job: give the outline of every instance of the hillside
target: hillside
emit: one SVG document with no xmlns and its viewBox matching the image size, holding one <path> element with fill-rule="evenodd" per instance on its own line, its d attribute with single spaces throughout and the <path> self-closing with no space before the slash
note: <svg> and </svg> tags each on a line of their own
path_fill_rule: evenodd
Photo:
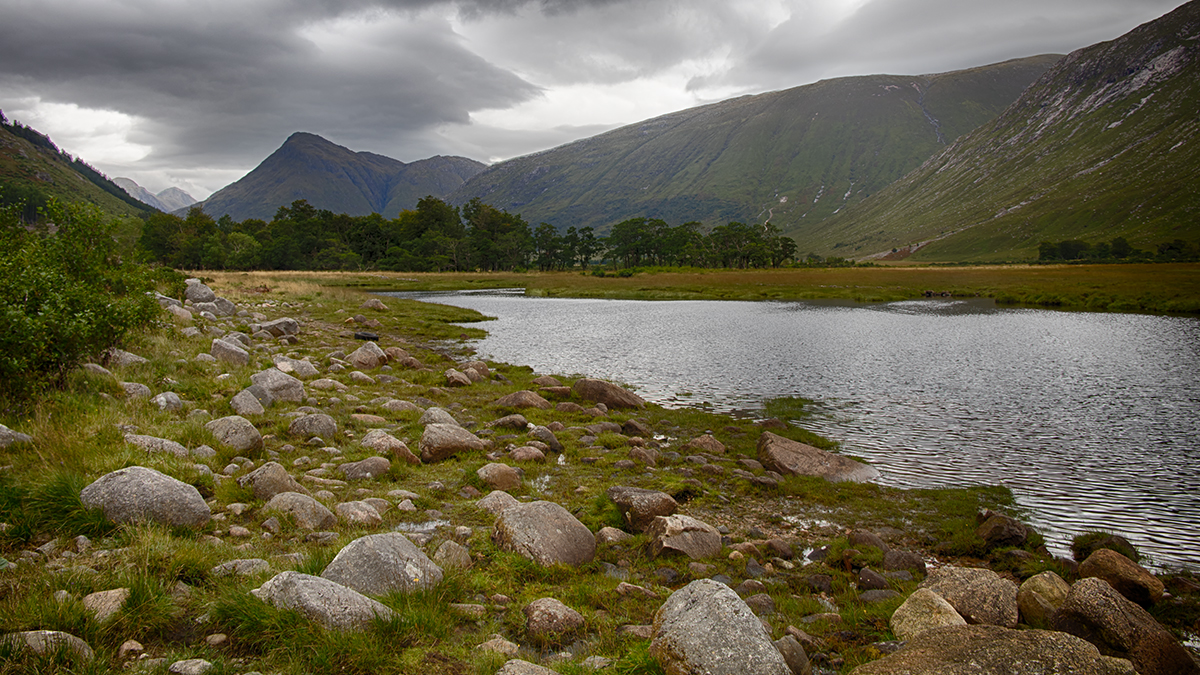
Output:
<svg viewBox="0 0 1200 675">
<path fill-rule="evenodd" d="M 401 210 L 413 208 L 419 199 L 429 195 L 443 197 L 484 168 L 483 164 L 466 158 L 438 156 L 410 163 L 367 152 L 355 152 L 313 134 L 298 132 L 289 137 L 283 145 L 243 178 L 211 195 L 202 205 L 205 212 L 216 218 L 226 214 L 237 221 L 253 218 L 270 220 L 279 208 L 302 198 L 317 208 L 350 215 L 365 215 L 375 212 L 394 218 Z"/>
<path fill-rule="evenodd" d="M 590 226 L 605 232 L 611 224 L 636 216 L 660 217 L 672 224 L 695 220 L 714 225 L 734 220 L 748 222 L 770 220 L 782 228 L 821 220 L 879 190 L 917 166 L 960 135 L 993 118 L 1060 57 L 1038 56 L 962 71 L 926 76 L 873 76 L 836 79 L 776 92 L 744 97 L 669 114 L 543 152 L 499 163 L 478 174 L 450 196 L 450 201 L 461 204 L 474 197 L 511 212 L 520 212 L 529 223 L 548 222 L 560 228 Z"/>
<path fill-rule="evenodd" d="M 15 122 L 10 124 L 5 121 L 0 126 L 0 204 L 18 200 L 25 202 L 29 208 L 28 219 L 36 214 L 36 207 L 51 198 L 66 202 L 84 202 L 94 204 L 109 216 L 142 217 L 151 213 L 155 210 L 127 195 L 121 188 L 81 160 L 72 157 L 59 149 L 48 136 Z"/>
<path fill-rule="evenodd" d="M 1200 3 L 1194 1 L 1117 39 L 1075 51 L 1040 78 L 1008 110 L 876 196 L 814 228 L 791 230 L 801 249 L 857 258 L 891 253 L 929 261 L 1036 259 L 1039 242 L 1079 239 L 1093 243 L 1124 237 L 1135 247 L 1152 250 L 1158 243 L 1180 239 L 1192 242 L 1200 233 L 1200 146 L 1197 142 L 1200 104 Z"/>
</svg>

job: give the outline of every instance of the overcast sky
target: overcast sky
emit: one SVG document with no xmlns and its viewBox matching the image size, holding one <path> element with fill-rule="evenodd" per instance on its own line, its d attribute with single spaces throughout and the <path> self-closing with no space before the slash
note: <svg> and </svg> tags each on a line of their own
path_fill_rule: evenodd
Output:
<svg viewBox="0 0 1200 675">
<path fill-rule="evenodd" d="M 653 116 L 743 94 L 788 88 L 827 78 L 875 73 L 916 74 L 946 71 L 1042 53 L 1063 53 L 1118 36 L 1183 4 L 1175 0 L 541 0 L 0 0 L 0 107 L 6 115 L 48 133 L 59 145 L 113 177 L 129 176 L 154 192 L 176 185 L 199 199 L 245 175 L 295 131 L 313 132 L 343 146 L 412 161 L 437 154 L 466 156 L 488 163 L 548 148 Z"/>
</svg>

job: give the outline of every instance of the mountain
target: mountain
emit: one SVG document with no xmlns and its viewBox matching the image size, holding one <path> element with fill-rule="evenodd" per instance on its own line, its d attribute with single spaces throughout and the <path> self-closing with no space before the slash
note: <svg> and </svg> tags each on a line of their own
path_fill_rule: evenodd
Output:
<svg viewBox="0 0 1200 675">
<path fill-rule="evenodd" d="M 134 198 L 161 211 L 170 212 L 185 209 L 198 202 L 190 194 L 176 187 L 168 188 L 156 194 L 152 193 L 131 179 L 124 177 L 113 178 L 113 182 Z"/>
<path fill-rule="evenodd" d="M 944 74 L 917 76 L 883 75 L 834 79 L 792 89 L 739 98 L 669 114 L 546 151 L 495 164 L 451 194 L 450 201 L 461 204 L 474 197 L 511 212 L 520 212 L 529 223 L 547 222 L 560 228 L 590 226 L 602 231 L 628 217 L 659 217 L 673 225 L 694 220 L 713 225 L 732 221 L 761 222 L 769 219 L 781 227 L 824 219 L 903 176 L 960 135 L 995 117 L 1061 56 L 1050 54 Z"/>
<path fill-rule="evenodd" d="M 1190 242 L 1200 236 L 1200 67 L 1200 2 L 1193 1 L 1112 41 L 1077 50 L 1049 70 L 1006 111 L 880 193 L 816 227 L 791 229 L 802 250 L 860 258 L 872 255 L 933 261 L 1036 259 L 1039 242 L 1078 239 L 1094 244 L 1123 237 L 1136 248 L 1153 250 L 1158 243 L 1182 239 Z"/>
<path fill-rule="evenodd" d="M 142 217 L 154 212 L 152 208 L 131 197 L 113 182 L 85 162 L 59 149 L 49 137 L 18 122 L 9 122 L 0 112 L 0 205 L 20 201 L 26 204 L 26 218 L 36 218 L 36 209 L 52 198 L 65 202 L 84 202 L 94 204 L 109 216 Z"/>
<path fill-rule="evenodd" d="M 252 217 L 270 221 L 280 206 L 290 205 L 295 200 L 304 199 L 316 208 L 352 215 L 364 215 L 376 212 L 390 218 L 396 216 L 401 210 L 414 208 L 420 199 L 429 195 L 443 197 L 484 168 L 482 163 L 465 158 L 438 156 L 410 163 L 367 152 L 355 152 L 310 133 L 296 132 L 283 145 L 243 178 L 219 190 L 202 203 L 203 210 L 214 218 L 226 214 L 238 222 Z"/>
</svg>

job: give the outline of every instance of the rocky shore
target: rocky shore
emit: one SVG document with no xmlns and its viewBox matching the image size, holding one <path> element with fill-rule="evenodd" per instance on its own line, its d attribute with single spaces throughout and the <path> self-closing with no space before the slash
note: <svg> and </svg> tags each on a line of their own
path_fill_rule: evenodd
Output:
<svg viewBox="0 0 1200 675">
<path fill-rule="evenodd" d="M 68 672 L 270 673 L 315 672 L 336 660 L 339 672 L 633 673 L 1113 673 L 1151 675 L 1200 673 L 1178 630 L 1194 628 L 1198 586 L 1187 573 L 1162 580 L 1108 543 L 1069 561 L 1050 557 L 1029 527 L 1003 512 L 984 510 L 963 534 L 979 547 L 982 555 L 949 557 L 930 548 L 928 535 L 889 526 L 847 527 L 837 521 L 796 524 L 781 516 L 782 505 L 805 501 L 801 491 L 866 484 L 878 474 L 872 467 L 795 439 L 785 424 L 704 418 L 699 426 L 670 417 L 620 385 L 587 378 L 541 375 L 411 339 L 378 298 L 313 317 L 304 302 L 230 301 L 195 279 L 182 299 L 160 297 L 166 323 L 148 358 L 120 350 L 84 367 L 74 386 L 95 403 L 94 456 L 89 456 L 77 506 L 111 524 L 98 539 L 64 528 L 10 540 L 3 576 L 6 633 L 0 640 L 0 658 L 11 664 L 58 664 Z M 7 471 L 32 471 L 46 439 L 0 427 Z"/>
</svg>

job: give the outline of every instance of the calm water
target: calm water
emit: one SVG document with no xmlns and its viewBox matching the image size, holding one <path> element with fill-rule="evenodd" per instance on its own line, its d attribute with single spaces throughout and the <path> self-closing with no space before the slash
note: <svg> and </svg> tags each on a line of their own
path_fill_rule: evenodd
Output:
<svg viewBox="0 0 1200 675">
<path fill-rule="evenodd" d="M 531 366 L 539 373 L 587 375 L 629 383 L 645 398 L 669 407 L 709 403 L 718 411 L 761 409 L 763 400 L 786 395 L 817 399 L 816 414 L 798 425 L 841 442 L 846 452 L 867 458 L 882 472 L 880 483 L 908 488 L 1000 483 L 1010 487 L 1055 551 L 1063 553 L 1073 534 L 1097 527 L 1128 535 L 1159 566 L 1200 566 L 1200 319 L 996 308 L 990 301 L 934 300 L 863 306 L 801 302 L 624 301 L 527 298 L 514 292 L 407 295 L 478 310 L 499 320 L 482 325 L 490 334 L 476 346 L 484 358 Z"/>
</svg>

